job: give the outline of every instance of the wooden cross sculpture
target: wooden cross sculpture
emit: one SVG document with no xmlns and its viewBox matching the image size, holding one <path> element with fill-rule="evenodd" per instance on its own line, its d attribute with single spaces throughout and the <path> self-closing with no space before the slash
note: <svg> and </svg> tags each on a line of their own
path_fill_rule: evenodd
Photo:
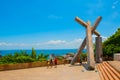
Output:
<svg viewBox="0 0 120 80">
<path fill-rule="evenodd" d="M 72 62 L 71 60 L 71 65 L 75 65 L 73 64 L 78 60 L 76 59 L 80 57 L 80 54 L 85 47 L 86 45 L 87 49 L 87 69 L 90 70 L 94 70 L 95 66 L 94 53 L 92 41 L 92 36 L 93 32 L 97 37 L 96 38 L 96 62 L 100 62 L 100 60 L 102 53 L 102 37 L 101 39 L 100 35 L 96 30 L 97 27 L 102 18 L 103 17 L 98 17 L 98 18 L 92 28 L 91 25 L 89 21 L 87 23 L 81 20 L 80 18 L 76 17 L 75 20 L 86 28 L 86 37 L 83 41 L 79 49 L 78 50 L 78 51 L 73 58 Z"/>
</svg>

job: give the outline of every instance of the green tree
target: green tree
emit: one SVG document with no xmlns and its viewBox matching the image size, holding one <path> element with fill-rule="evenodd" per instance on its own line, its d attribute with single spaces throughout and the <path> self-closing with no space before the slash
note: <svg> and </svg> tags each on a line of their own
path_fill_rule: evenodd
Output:
<svg viewBox="0 0 120 80">
<path fill-rule="evenodd" d="M 5 64 L 11 63 L 15 63 L 15 58 L 10 54 L 8 54 L 6 55 L 1 58 L 0 59 L 0 63 Z"/>
<path fill-rule="evenodd" d="M 80 59 L 81 57 L 84 62 L 87 58 L 87 53 L 81 53 L 80 56 L 81 56 Z"/>
<path fill-rule="evenodd" d="M 112 57 L 114 53 L 120 53 L 120 28 L 118 28 L 118 30 L 114 33 L 116 34 L 114 34 L 107 39 L 107 40 L 103 42 L 103 54 L 104 56 L 108 55 L 106 56 L 111 56 Z"/>
<path fill-rule="evenodd" d="M 31 57 L 36 60 L 36 52 L 34 48 L 32 48 L 32 50 Z"/>
<path fill-rule="evenodd" d="M 40 53 L 38 56 L 38 60 L 41 61 L 46 61 L 48 59 L 49 55 L 47 54 Z"/>
</svg>

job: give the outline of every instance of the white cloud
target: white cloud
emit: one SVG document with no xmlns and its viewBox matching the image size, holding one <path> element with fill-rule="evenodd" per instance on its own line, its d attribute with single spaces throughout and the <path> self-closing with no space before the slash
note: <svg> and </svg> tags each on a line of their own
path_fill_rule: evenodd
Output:
<svg viewBox="0 0 120 80">
<path fill-rule="evenodd" d="M 113 5 L 112 8 L 113 9 L 116 7 Z"/>
<path fill-rule="evenodd" d="M 67 42 L 64 40 L 51 40 L 45 43 L 48 44 L 52 44 L 54 45 L 59 44 L 63 44 Z"/>
<path fill-rule="evenodd" d="M 72 41 L 67 42 L 67 44 L 72 45 L 81 44 L 83 40 L 84 39 L 78 38 L 80 39 L 75 39 Z"/>
<path fill-rule="evenodd" d="M 0 46 L 12 46 L 13 44 L 12 43 L 0 42 Z"/>
<path fill-rule="evenodd" d="M 50 40 L 46 42 L 42 42 L 30 43 L 12 43 L 4 42 L 0 42 L 0 45 L 1 49 L 31 49 L 33 47 L 37 49 L 63 49 L 67 48 L 65 49 L 72 48 L 80 48 L 78 47 L 82 45 L 81 44 L 83 41 L 83 39 L 79 38 L 78 39 L 74 39 L 69 41 L 63 40 Z M 103 41 L 105 41 L 107 38 L 108 37 L 101 36 Z M 94 38 L 97 36 L 93 35 L 93 39 Z"/>
<path fill-rule="evenodd" d="M 92 35 L 92 38 L 98 37 L 96 35 Z"/>
<path fill-rule="evenodd" d="M 78 39 L 70 40 L 72 41 L 60 40 L 52 40 L 45 42 L 31 43 L 14 43 L 0 42 L 0 47 L 3 47 L 4 49 L 6 48 L 10 48 L 17 49 L 15 48 L 20 49 L 18 48 L 22 49 L 26 49 L 34 47 L 34 48 L 41 49 L 57 49 L 72 48 L 80 48 L 78 47 L 82 44 L 83 40 L 84 39 L 79 38 Z M 103 36 L 100 37 L 102 37 L 102 41 L 103 41 L 107 40 L 107 37 Z M 93 42 L 95 42 L 95 39 L 94 38 L 97 36 L 94 35 L 92 36 L 93 38 Z"/>
<path fill-rule="evenodd" d="M 100 36 L 102 37 L 102 40 L 103 42 L 108 39 L 108 38 L 104 36 Z"/>
<path fill-rule="evenodd" d="M 29 46 L 29 44 L 21 43 L 12 43 L 4 42 L 0 42 L 0 46 L 4 47 L 2 46 L 9 47 L 14 47 L 12 46 L 17 47 Z"/>
<path fill-rule="evenodd" d="M 42 42 L 30 43 L 12 43 L 0 42 L 0 47 L 4 49 L 12 49 L 10 48 L 15 49 L 26 49 L 34 47 L 34 48 L 41 49 L 58 49 L 71 48 L 78 48 L 81 44 L 83 40 L 84 39 L 82 39 L 78 38 L 80 39 L 75 39 L 70 41 L 62 40 L 50 40 L 46 42 Z"/>
<path fill-rule="evenodd" d="M 36 43 L 31 45 L 35 46 L 41 46 L 43 44 L 41 43 Z"/>
<path fill-rule="evenodd" d="M 14 46 L 25 47 L 25 46 L 29 46 L 29 44 L 24 43 L 20 43 L 18 44 L 14 44 Z"/>
<path fill-rule="evenodd" d="M 80 43 L 84 40 L 82 39 L 75 39 L 74 42 L 76 43 Z"/>
<path fill-rule="evenodd" d="M 50 15 L 47 17 L 50 19 L 62 19 L 63 17 L 62 16 Z"/>
<path fill-rule="evenodd" d="M 101 36 L 102 37 L 102 41 L 103 43 L 106 39 L 107 41 L 107 37 L 103 36 Z M 94 44 L 95 42 L 95 38 L 98 36 L 94 35 L 92 36 L 93 40 Z"/>
<path fill-rule="evenodd" d="M 83 39 L 77 38 L 79 39 L 70 40 L 72 41 L 67 41 L 66 44 L 63 45 L 64 47 L 69 48 L 79 48 L 79 47 L 83 41 Z"/>
</svg>

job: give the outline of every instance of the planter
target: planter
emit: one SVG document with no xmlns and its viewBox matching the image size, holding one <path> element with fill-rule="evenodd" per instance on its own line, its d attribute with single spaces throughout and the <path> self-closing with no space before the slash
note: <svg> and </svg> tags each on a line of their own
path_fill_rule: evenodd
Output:
<svg viewBox="0 0 120 80">
<path fill-rule="evenodd" d="M 27 63 L 23 63 L 9 64 L 4 64 L 0 65 L 0 71 L 9 70 L 22 69 L 27 68 L 40 67 L 47 66 L 47 62 L 46 61 L 44 62 L 33 62 Z M 58 65 L 63 64 L 64 64 L 64 61 L 58 61 Z M 68 62 L 67 61 L 67 63 L 68 63 Z"/>
<path fill-rule="evenodd" d="M 0 71 L 7 70 L 13 70 L 18 69 L 31 68 L 36 67 L 47 66 L 44 64 L 43 66 L 43 62 L 33 62 L 31 63 L 24 63 L 10 64 L 4 64 L 0 65 Z"/>
<path fill-rule="evenodd" d="M 4 70 L 4 65 L 0 65 L 0 71 L 3 70 Z"/>
</svg>

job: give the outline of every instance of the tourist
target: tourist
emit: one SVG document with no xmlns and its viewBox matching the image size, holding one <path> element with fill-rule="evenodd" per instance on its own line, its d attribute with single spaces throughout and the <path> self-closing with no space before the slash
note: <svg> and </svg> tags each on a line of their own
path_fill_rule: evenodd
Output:
<svg viewBox="0 0 120 80">
<path fill-rule="evenodd" d="M 2 58 L 1 51 L 0 52 L 0 58 Z"/>
<path fill-rule="evenodd" d="M 47 60 L 47 67 L 48 69 L 50 65 L 50 61 L 48 60 Z"/>
<path fill-rule="evenodd" d="M 57 68 L 57 63 L 58 61 L 56 57 L 55 56 L 54 61 L 55 68 Z"/>
<path fill-rule="evenodd" d="M 50 65 L 52 69 L 53 64 L 53 60 L 51 58 L 50 61 Z"/>
<path fill-rule="evenodd" d="M 0 58 L 2 58 L 2 55 L 0 55 Z"/>
<path fill-rule="evenodd" d="M 78 57 L 78 60 L 77 60 L 80 65 L 82 65 L 82 59 Z"/>
</svg>

